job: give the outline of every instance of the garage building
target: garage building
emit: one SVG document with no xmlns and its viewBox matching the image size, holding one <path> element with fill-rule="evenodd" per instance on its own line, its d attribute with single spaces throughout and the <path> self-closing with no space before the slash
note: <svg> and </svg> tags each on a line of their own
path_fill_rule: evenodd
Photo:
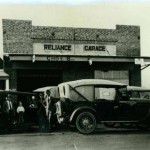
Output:
<svg viewBox="0 0 150 150">
<path fill-rule="evenodd" d="M 62 82 L 80 79 L 106 79 L 137 86 L 141 86 L 141 66 L 135 63 L 135 60 L 140 59 L 140 26 L 118 25 L 117 24 L 115 29 L 107 29 L 85 28 L 60 27 L 42 26 L 33 26 L 32 21 L 26 20 L 15 20 L 3 19 L 3 40 L 4 62 L 4 70 L 9 76 L 9 88 L 13 90 L 26 91 L 33 91 L 34 89 L 46 86 L 55 86 Z M 149 60 L 145 57 L 145 61 Z"/>
</svg>

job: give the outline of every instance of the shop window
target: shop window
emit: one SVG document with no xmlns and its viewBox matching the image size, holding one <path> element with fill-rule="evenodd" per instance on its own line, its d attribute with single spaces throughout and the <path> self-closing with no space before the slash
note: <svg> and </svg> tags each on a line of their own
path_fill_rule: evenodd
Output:
<svg viewBox="0 0 150 150">
<path fill-rule="evenodd" d="M 106 71 L 96 70 L 95 71 L 95 78 L 98 79 L 103 79 L 110 80 L 126 84 L 129 84 L 129 72 L 126 70 L 121 70 L 115 71 L 117 70 L 108 71 L 104 72 Z"/>
<path fill-rule="evenodd" d="M 106 71 L 108 72 L 103 72 L 105 80 L 106 79 L 113 79 L 113 72 L 111 71 Z"/>
<path fill-rule="evenodd" d="M 129 75 L 128 71 L 120 71 L 120 78 L 122 79 L 126 79 L 130 76 Z"/>
<path fill-rule="evenodd" d="M 113 71 L 113 75 L 112 75 L 114 79 L 121 78 L 120 75 L 120 71 Z"/>
</svg>

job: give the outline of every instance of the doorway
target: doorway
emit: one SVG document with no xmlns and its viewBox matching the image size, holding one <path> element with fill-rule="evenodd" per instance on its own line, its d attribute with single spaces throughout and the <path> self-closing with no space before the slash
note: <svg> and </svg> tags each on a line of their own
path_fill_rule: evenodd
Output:
<svg viewBox="0 0 150 150">
<path fill-rule="evenodd" d="M 39 88 L 47 86 L 56 86 L 60 83 L 62 82 L 62 70 L 45 69 L 41 69 L 35 70 L 37 69 L 31 70 L 31 69 L 29 70 L 18 70 L 17 75 L 18 75 L 17 86 L 17 90 L 20 91 L 24 91 L 31 92 L 36 89 Z"/>
</svg>

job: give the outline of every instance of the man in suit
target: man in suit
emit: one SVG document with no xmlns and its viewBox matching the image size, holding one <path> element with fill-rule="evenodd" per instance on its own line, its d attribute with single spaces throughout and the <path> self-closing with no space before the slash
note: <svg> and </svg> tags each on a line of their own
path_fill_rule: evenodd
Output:
<svg viewBox="0 0 150 150">
<path fill-rule="evenodd" d="M 46 105 L 44 99 L 44 94 L 42 93 L 40 93 L 38 98 L 37 105 L 37 112 L 39 127 L 39 131 L 42 132 L 44 131 L 45 133 L 46 128 L 46 124 L 47 118 L 45 108 L 46 110 Z"/>
<path fill-rule="evenodd" d="M 14 110 L 13 105 L 11 100 L 11 96 L 8 94 L 3 104 L 3 112 L 5 125 L 5 129 L 8 131 L 11 131 L 12 127 L 13 120 L 14 116 Z"/>
</svg>

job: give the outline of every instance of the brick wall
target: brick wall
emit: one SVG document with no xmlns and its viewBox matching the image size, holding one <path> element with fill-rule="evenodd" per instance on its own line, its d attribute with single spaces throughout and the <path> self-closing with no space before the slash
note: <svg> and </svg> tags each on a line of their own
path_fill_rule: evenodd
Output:
<svg viewBox="0 0 150 150">
<path fill-rule="evenodd" d="M 43 39 L 47 40 L 45 39 L 56 40 L 73 40 L 73 28 L 61 27 L 49 27 L 37 26 L 33 26 L 32 29 L 32 38 L 35 39 Z"/>
<path fill-rule="evenodd" d="M 31 21 L 21 20 L 10 20 L 4 19 L 3 22 L 3 36 L 4 52 L 7 53 L 32 53 L 33 51 L 32 42 L 52 42 L 57 43 L 55 42 L 66 43 L 97 43 L 106 42 L 114 44 L 116 44 L 117 54 L 119 56 L 140 56 L 140 27 L 138 26 L 116 25 L 116 29 L 104 29 L 82 28 L 78 28 L 60 27 L 32 26 L 32 22 Z"/>
<path fill-rule="evenodd" d="M 32 23 L 31 21 L 19 20 L 8 20 L 4 19 L 3 22 L 3 42 L 4 52 L 7 53 L 32 53 L 33 50 L 32 45 L 31 35 Z"/>
<path fill-rule="evenodd" d="M 109 42 L 116 42 L 117 40 L 116 36 L 116 32 L 115 30 L 107 29 L 99 29 L 83 28 L 75 28 L 74 30 L 75 36 L 75 40 L 86 41 L 86 40 L 89 41 L 94 41 Z"/>
<path fill-rule="evenodd" d="M 131 26 L 121 25 L 117 25 L 116 28 L 117 37 L 118 41 L 116 44 L 117 51 L 117 55 L 126 56 L 140 56 L 140 27 L 138 26 Z"/>
</svg>

